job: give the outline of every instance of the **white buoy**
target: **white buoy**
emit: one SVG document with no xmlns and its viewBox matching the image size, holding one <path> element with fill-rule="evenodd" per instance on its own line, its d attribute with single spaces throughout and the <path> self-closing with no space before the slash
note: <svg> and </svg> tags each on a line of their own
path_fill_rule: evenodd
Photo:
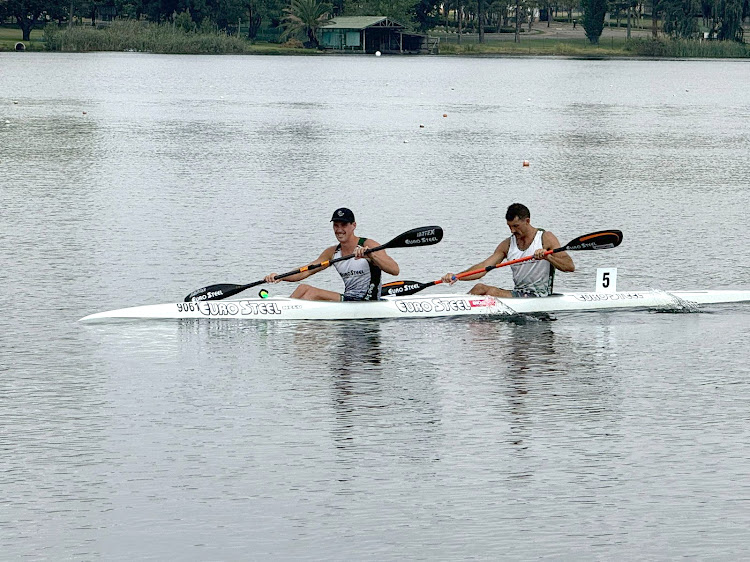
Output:
<svg viewBox="0 0 750 562">
<path fill-rule="evenodd" d="M 376 51 L 375 54 L 376 58 L 377 57 L 381 56 L 381 52 L 380 51 Z"/>
</svg>

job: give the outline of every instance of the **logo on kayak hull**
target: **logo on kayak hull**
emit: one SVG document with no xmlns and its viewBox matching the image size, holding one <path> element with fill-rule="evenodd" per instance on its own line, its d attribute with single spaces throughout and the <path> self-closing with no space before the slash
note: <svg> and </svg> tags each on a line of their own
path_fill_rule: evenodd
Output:
<svg viewBox="0 0 750 562">
<path fill-rule="evenodd" d="M 229 317 L 258 316 L 279 315 L 283 313 L 278 303 L 272 302 L 258 302 L 246 300 L 241 301 L 221 302 L 207 301 L 176 303 L 177 311 L 182 313 L 191 312 L 197 312 L 204 316 L 213 317 Z"/>
<path fill-rule="evenodd" d="M 395 304 L 399 311 L 406 313 L 435 312 L 469 312 L 473 309 L 485 308 L 490 308 L 496 306 L 496 300 L 493 298 L 471 299 L 454 299 L 432 298 L 430 299 L 422 299 L 410 301 L 399 301 Z M 476 312 L 486 312 L 478 310 Z"/>
</svg>

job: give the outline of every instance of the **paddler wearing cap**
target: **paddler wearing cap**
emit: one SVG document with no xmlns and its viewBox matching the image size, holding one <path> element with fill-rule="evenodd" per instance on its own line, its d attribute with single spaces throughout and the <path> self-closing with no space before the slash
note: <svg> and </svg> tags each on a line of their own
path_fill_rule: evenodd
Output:
<svg viewBox="0 0 750 562">
<path fill-rule="evenodd" d="M 380 245 L 376 240 L 357 236 L 354 232 L 357 226 L 353 211 L 343 207 L 334 211 L 331 221 L 333 225 L 333 231 L 338 243 L 325 249 L 318 258 L 308 265 L 332 260 L 345 255 L 354 254 L 354 258 L 337 262 L 333 264 L 344 282 L 344 294 L 321 289 L 305 284 L 299 285 L 291 295 L 291 298 L 326 301 L 354 301 L 379 300 L 382 283 L 382 271 L 394 276 L 399 274 L 399 267 L 396 261 L 388 255 L 384 249 L 364 255 L 366 250 Z M 328 267 L 328 266 L 302 272 L 276 280 L 276 272 L 267 275 L 264 280 L 269 283 L 276 283 L 280 281 L 300 281 Z"/>
</svg>

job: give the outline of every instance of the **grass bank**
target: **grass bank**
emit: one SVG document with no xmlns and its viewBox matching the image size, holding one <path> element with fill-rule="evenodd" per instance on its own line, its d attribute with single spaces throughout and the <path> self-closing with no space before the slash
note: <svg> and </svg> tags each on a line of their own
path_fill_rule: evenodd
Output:
<svg viewBox="0 0 750 562">
<path fill-rule="evenodd" d="M 30 42 L 24 42 L 27 50 L 47 50 L 67 52 L 110 51 L 134 51 L 170 54 L 301 54 L 318 55 L 320 51 L 303 48 L 298 41 L 285 45 L 262 42 L 252 43 L 243 37 L 231 36 L 218 32 L 187 32 L 170 24 L 154 24 L 123 20 L 102 29 L 89 26 L 59 27 L 52 23 L 43 30 L 33 30 Z M 750 45 L 732 42 L 679 40 L 642 38 L 628 40 L 623 37 L 603 37 L 598 45 L 592 45 L 584 38 L 559 38 L 536 34 L 523 34 L 520 44 L 507 40 L 490 39 L 482 44 L 469 40 L 461 44 L 440 41 L 440 55 L 483 56 L 551 56 L 593 58 L 632 57 L 669 58 L 750 58 Z M 21 39 L 21 29 L 0 26 L 0 50 L 11 51 Z"/>
<path fill-rule="evenodd" d="M 676 39 L 666 40 L 639 39 L 629 42 L 626 48 L 637 56 L 679 58 L 750 58 L 750 45 L 731 41 L 701 41 Z"/>
<path fill-rule="evenodd" d="M 488 41 L 482 44 L 474 43 L 460 44 L 440 44 L 440 55 L 529 56 L 558 56 L 596 58 L 625 57 L 687 58 L 750 58 L 750 45 L 731 42 L 707 41 L 694 41 L 671 39 L 636 39 L 608 38 L 593 46 L 587 39 L 560 39 L 538 38 L 528 36 L 523 38 L 521 44 L 510 41 Z"/>
<path fill-rule="evenodd" d="M 558 56 L 581 57 L 600 57 L 633 56 L 625 51 L 626 41 L 622 40 L 608 41 L 606 45 L 591 45 L 587 40 L 575 39 L 540 39 L 524 37 L 520 43 L 515 43 L 511 41 L 488 41 L 484 43 L 452 44 L 440 43 L 440 55 L 462 55 L 509 56 Z"/>
<path fill-rule="evenodd" d="M 265 43 L 252 43 L 242 37 L 230 36 L 220 32 L 188 32 L 169 24 L 156 24 L 124 20 L 115 22 L 105 28 L 96 28 L 89 26 L 59 27 L 55 25 L 47 25 L 44 30 L 45 45 L 48 50 L 66 52 L 114 51 L 130 51 L 168 54 L 309 54 L 299 44 L 284 45 Z"/>
</svg>

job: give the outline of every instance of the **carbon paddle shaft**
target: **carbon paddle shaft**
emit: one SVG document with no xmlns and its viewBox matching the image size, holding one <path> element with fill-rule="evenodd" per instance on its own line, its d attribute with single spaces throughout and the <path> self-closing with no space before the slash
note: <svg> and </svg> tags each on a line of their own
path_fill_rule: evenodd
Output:
<svg viewBox="0 0 750 562">
<path fill-rule="evenodd" d="M 385 244 L 373 248 L 369 248 L 363 253 L 367 254 L 386 249 L 407 247 L 424 246 L 436 244 L 443 239 L 443 229 L 438 226 L 427 226 L 408 230 Z M 265 279 L 244 285 L 221 284 L 205 287 L 192 292 L 184 298 L 185 302 L 209 300 L 220 300 L 230 297 L 255 286 L 265 283 Z M 301 267 L 292 271 L 277 275 L 275 279 L 281 279 L 307 271 L 325 267 L 337 262 L 354 258 L 354 253 L 334 259 Z"/>
<path fill-rule="evenodd" d="M 619 230 L 611 230 L 599 231 L 587 234 L 574 239 L 564 246 L 546 251 L 544 256 L 565 251 L 598 250 L 613 248 L 619 246 L 623 238 L 623 233 Z M 432 286 L 444 283 L 441 279 L 426 283 L 422 283 L 411 281 L 397 281 L 382 285 L 381 296 L 406 296 L 414 294 Z M 456 275 L 454 279 L 460 279 L 499 268 L 535 259 L 533 255 L 470 271 L 464 272 Z"/>
</svg>

